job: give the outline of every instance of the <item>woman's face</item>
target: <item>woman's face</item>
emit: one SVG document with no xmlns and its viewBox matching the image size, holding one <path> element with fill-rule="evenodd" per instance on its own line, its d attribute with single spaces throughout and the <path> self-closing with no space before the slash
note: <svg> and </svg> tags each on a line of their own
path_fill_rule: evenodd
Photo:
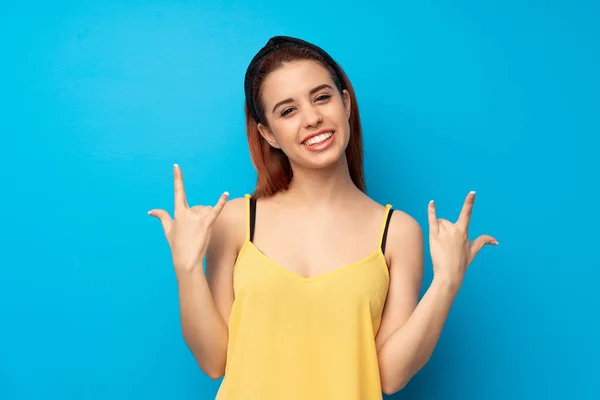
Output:
<svg viewBox="0 0 600 400">
<path fill-rule="evenodd" d="M 350 114 L 350 97 L 347 91 L 340 93 L 336 87 L 328 70 L 316 61 L 305 60 L 288 63 L 269 74 L 264 81 L 262 89 L 262 103 L 267 124 L 259 124 L 259 131 L 272 147 L 281 149 L 288 157 L 292 166 L 298 166 L 306 168 L 326 168 L 341 159 L 345 154 L 350 134 L 349 120 Z"/>
</svg>

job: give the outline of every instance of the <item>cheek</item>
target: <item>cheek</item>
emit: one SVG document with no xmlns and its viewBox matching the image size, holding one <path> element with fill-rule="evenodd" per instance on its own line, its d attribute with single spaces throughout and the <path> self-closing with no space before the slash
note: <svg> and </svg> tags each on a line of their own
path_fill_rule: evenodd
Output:
<svg viewBox="0 0 600 400">
<path fill-rule="evenodd" d="M 274 135 L 277 141 L 283 149 L 284 148 L 292 144 L 295 144 L 297 136 L 298 128 L 298 124 L 291 119 L 282 120 L 284 119 L 278 121 L 272 125 Z"/>
<path fill-rule="evenodd" d="M 344 104 L 340 98 L 339 101 L 335 103 L 331 109 L 331 113 L 330 114 L 331 118 L 335 121 L 338 126 L 345 126 L 348 122 L 349 116 L 347 112 Z"/>
<path fill-rule="evenodd" d="M 348 116 L 345 110 L 343 107 L 338 109 L 335 113 L 335 115 L 332 115 L 332 119 L 337 127 L 342 129 L 349 135 L 350 124 Z"/>
</svg>

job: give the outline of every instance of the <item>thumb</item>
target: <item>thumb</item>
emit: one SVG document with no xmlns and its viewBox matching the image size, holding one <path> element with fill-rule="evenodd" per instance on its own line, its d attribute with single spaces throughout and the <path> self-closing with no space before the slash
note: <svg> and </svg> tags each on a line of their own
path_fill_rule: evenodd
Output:
<svg viewBox="0 0 600 400">
<path fill-rule="evenodd" d="M 481 249 L 486 245 L 498 245 L 497 241 L 494 237 L 487 235 L 481 235 L 472 242 L 470 248 L 470 261 L 471 263 Z"/>
<path fill-rule="evenodd" d="M 158 209 L 153 209 L 148 212 L 148 215 L 152 216 L 160 220 L 161 223 L 163 227 L 165 235 L 167 235 L 171 228 L 172 220 L 168 212 L 164 210 Z"/>
</svg>

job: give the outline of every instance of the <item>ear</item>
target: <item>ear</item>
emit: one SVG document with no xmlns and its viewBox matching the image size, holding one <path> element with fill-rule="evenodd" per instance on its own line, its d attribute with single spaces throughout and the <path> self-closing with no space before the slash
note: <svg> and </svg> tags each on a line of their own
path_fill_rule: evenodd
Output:
<svg viewBox="0 0 600 400">
<path fill-rule="evenodd" d="M 347 118 L 349 119 L 351 115 L 351 98 L 349 93 L 345 88 L 342 93 L 342 96 L 345 109 Z"/>
<path fill-rule="evenodd" d="M 273 147 L 279 149 L 280 149 L 280 147 L 275 137 L 270 129 L 266 126 L 260 123 L 259 122 L 258 127 L 259 132 L 264 139 Z"/>
</svg>

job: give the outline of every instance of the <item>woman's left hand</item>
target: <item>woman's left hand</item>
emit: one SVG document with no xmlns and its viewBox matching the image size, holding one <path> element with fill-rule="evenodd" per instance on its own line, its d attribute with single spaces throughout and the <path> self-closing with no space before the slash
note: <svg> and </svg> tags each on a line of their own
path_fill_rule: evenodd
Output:
<svg viewBox="0 0 600 400">
<path fill-rule="evenodd" d="M 447 282 L 458 288 L 462 284 L 467 268 L 481 249 L 487 244 L 495 245 L 499 244 L 494 237 L 487 235 L 480 236 L 471 242 L 468 237 L 468 230 L 476 192 L 470 192 L 466 199 L 459 217 L 456 223 L 436 217 L 435 205 L 433 201 L 430 202 L 428 211 L 430 251 L 434 272 L 434 276 Z"/>
</svg>

